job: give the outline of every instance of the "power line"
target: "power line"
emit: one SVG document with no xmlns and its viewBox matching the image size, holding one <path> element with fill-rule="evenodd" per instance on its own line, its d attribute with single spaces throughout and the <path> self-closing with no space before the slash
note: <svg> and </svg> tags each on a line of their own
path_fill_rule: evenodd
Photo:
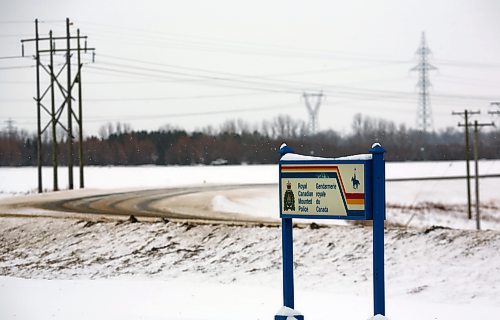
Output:
<svg viewBox="0 0 500 320">
<path fill-rule="evenodd" d="M 177 100 L 189 100 L 208 99 L 231 98 L 235 97 L 248 96 L 253 96 L 265 94 L 266 93 L 236 93 L 234 94 L 207 95 L 182 96 L 153 97 L 131 97 L 127 98 L 123 97 L 117 98 L 88 98 L 87 101 L 92 102 L 100 102 L 121 101 L 154 101 Z"/>
<path fill-rule="evenodd" d="M 145 72 L 139 71 L 128 71 L 121 67 L 119 69 L 94 66 L 89 66 L 94 74 L 96 70 L 101 70 L 113 74 L 121 74 L 138 76 L 142 79 L 148 79 L 156 82 L 161 81 L 163 82 L 168 81 L 178 83 L 185 82 L 196 83 L 213 86 L 226 87 L 239 89 L 256 91 L 268 94 L 275 93 L 298 94 L 300 86 L 292 87 L 275 84 L 271 82 L 261 82 L 251 81 L 252 86 L 244 85 L 230 85 L 231 79 L 225 79 L 228 83 L 220 83 L 215 79 L 211 79 L 216 83 L 203 83 L 201 79 L 190 79 L 185 77 L 167 76 L 161 74 L 152 74 L 146 70 Z M 379 90 L 374 90 L 363 88 L 340 86 L 324 86 L 329 90 L 325 90 L 330 96 L 337 97 L 356 98 L 357 100 L 372 99 L 376 100 L 410 102 L 414 101 L 412 92 L 408 92 Z M 498 97 L 488 96 L 483 96 L 444 94 L 435 94 L 433 97 L 443 103 L 457 101 L 494 100 Z M 110 101 L 114 99 L 123 101 L 132 100 L 141 100 L 141 97 L 127 98 L 108 98 Z M 156 98 L 144 98 L 151 99 L 163 100 L 163 96 Z M 302 84 L 302 86 L 311 86 L 311 84 Z M 9 101 L 14 101 L 17 99 L 9 99 Z M 171 99 L 169 96 L 164 99 Z M 99 100 L 99 98 L 94 98 L 94 100 Z M 198 76 L 193 74 L 193 77 Z"/>
<path fill-rule="evenodd" d="M 118 63 L 108 63 L 115 68 L 106 68 L 105 71 L 123 73 L 129 73 L 147 77 L 151 77 L 154 72 L 154 79 L 158 79 L 157 74 L 169 74 L 167 79 L 162 75 L 162 80 L 189 82 L 199 82 L 202 80 L 229 82 L 237 82 L 251 85 L 251 87 L 243 87 L 239 86 L 238 88 L 256 90 L 255 85 L 261 86 L 265 86 L 265 90 L 269 92 L 269 86 L 278 86 L 280 90 L 292 91 L 287 93 L 295 94 L 304 87 L 318 86 L 318 84 L 314 84 L 295 81 L 276 79 L 267 79 L 260 76 L 244 75 L 197 68 L 179 66 L 135 59 L 105 55 L 105 58 L 114 58 L 122 60 L 155 66 L 159 66 L 184 70 L 189 72 L 168 70 L 158 68 L 152 69 L 141 66 Z M 359 95 L 359 93 L 373 95 L 408 95 L 412 93 L 402 93 L 377 90 L 368 91 L 368 89 L 320 85 L 336 92 L 332 94 L 342 93 L 345 94 L 354 94 Z M 444 94 L 438 94 L 436 98 L 455 99 L 491 99 L 491 97 L 479 96 L 464 96 Z M 131 73 L 129 69 L 139 70 L 140 72 L 135 71 Z M 292 86 L 285 86 L 284 83 L 294 84 Z M 218 76 L 222 74 L 224 77 Z M 227 75 L 232 77 L 225 77 Z"/>
<path fill-rule="evenodd" d="M 112 67 L 99 70 L 113 74 L 127 74 L 154 81 L 170 81 L 178 83 L 195 83 L 204 84 L 201 82 L 207 81 L 206 85 L 256 91 L 268 94 L 275 93 L 294 94 L 301 93 L 304 87 L 320 86 L 325 88 L 325 92 L 331 96 L 338 97 L 355 98 L 360 100 L 371 99 L 389 101 L 394 101 L 409 102 L 413 101 L 409 92 L 386 91 L 352 87 L 324 85 L 315 83 L 308 83 L 297 81 L 293 81 L 278 79 L 269 79 L 264 76 L 245 75 L 211 70 L 173 65 L 114 56 L 106 56 L 109 58 L 123 58 L 127 61 L 139 63 L 146 63 L 152 66 L 159 66 L 188 71 L 166 70 L 157 68 L 153 71 L 149 68 L 145 68 L 141 66 L 131 66 L 128 64 L 119 64 L 113 63 Z M 496 97 L 455 95 L 449 94 L 435 94 L 435 99 L 440 101 L 471 100 L 489 100 L 496 99 Z M 115 99 L 122 101 L 146 100 L 139 97 L 133 98 L 102 98 L 103 101 Z M 172 99 L 168 97 L 148 98 L 150 100 L 155 100 Z M 100 68 L 98 65 L 94 68 Z M 96 73 L 97 69 L 92 72 Z M 94 101 L 100 100 L 95 98 Z"/>
<path fill-rule="evenodd" d="M 336 51 L 325 49 L 320 49 L 300 48 L 273 44 L 255 43 L 251 44 L 243 41 L 218 39 L 212 39 L 205 37 L 181 34 L 169 34 L 153 30 L 140 29 L 134 28 L 125 28 L 128 30 L 138 32 L 136 37 L 142 40 L 146 37 L 151 40 L 145 44 L 153 44 L 164 43 L 170 50 L 176 47 L 170 42 L 185 43 L 185 45 L 177 48 L 201 51 L 205 48 L 206 51 L 223 51 L 226 53 L 232 53 L 222 47 L 225 46 L 232 46 L 240 49 L 240 51 L 235 53 L 248 54 L 254 54 L 274 56 L 283 56 L 303 58 L 311 58 L 316 59 L 320 58 L 342 60 L 381 62 L 393 64 L 407 64 L 411 61 L 396 59 L 388 59 L 382 56 L 361 54 L 359 53 Z M 466 61 L 442 60 L 436 60 L 438 63 L 446 65 L 484 68 L 491 67 L 500 67 L 500 64 L 494 63 L 489 64 Z M 104 24 L 97 24 L 91 23 L 90 25 L 106 26 L 110 30 L 119 30 L 123 31 L 123 26 L 116 26 Z M 118 37 L 115 31 L 109 31 L 109 38 L 105 37 L 106 39 Z M 269 48 L 273 48 L 289 51 L 275 53 L 271 52 Z M 261 48 L 260 52 L 242 51 L 244 49 L 255 49 L 254 47 Z M 127 34 L 127 44 L 129 42 L 131 34 Z M 212 50 L 206 50 L 206 46 L 211 46 Z M 186 38 L 199 39 L 197 40 L 186 40 Z M 102 33 L 102 29 L 99 29 L 99 33 Z M 156 37 L 151 35 L 159 35 Z"/>
<path fill-rule="evenodd" d="M 15 59 L 20 59 L 18 58 L 25 59 L 28 57 L 21 56 L 0 56 L 0 60 Z"/>
<path fill-rule="evenodd" d="M 31 24 L 34 22 L 31 20 L 0 20 L 0 24 Z"/>
<path fill-rule="evenodd" d="M 203 83 L 204 84 L 212 86 L 225 87 L 230 88 L 250 90 L 270 92 L 279 93 L 290 93 L 295 94 L 300 93 L 300 89 L 275 89 L 264 87 L 262 87 L 263 83 L 256 83 L 257 86 L 253 87 L 246 86 L 242 85 L 233 85 L 229 83 L 221 83 L 221 81 L 233 81 L 230 79 L 218 79 L 215 77 L 198 76 L 198 80 L 196 75 L 191 75 L 192 78 L 186 78 L 187 75 L 181 78 L 167 77 L 161 73 L 164 73 L 157 70 L 156 74 L 146 73 L 149 71 L 144 72 L 138 71 L 131 71 L 109 68 L 96 66 L 92 66 L 89 68 L 100 70 L 108 71 L 113 73 L 133 75 L 166 80 L 171 80 L 189 82 L 197 82 L 202 84 L 201 80 L 206 80 L 219 81 L 216 84 L 212 83 Z"/>
<path fill-rule="evenodd" d="M 105 57 L 118 59 L 126 61 L 131 61 L 155 66 L 170 67 L 185 70 L 194 71 L 198 71 L 209 74 L 204 74 L 166 70 L 157 68 L 153 69 L 139 66 L 133 66 L 125 64 L 109 63 L 115 67 L 124 68 L 130 68 L 147 72 L 162 73 L 166 73 L 170 76 L 176 76 L 194 78 L 200 78 L 208 80 L 234 82 L 238 82 L 247 84 L 268 86 L 273 85 L 288 89 L 294 93 L 302 87 L 322 86 L 322 87 L 333 90 L 332 94 L 340 92 L 356 94 L 357 95 L 361 93 L 382 95 L 412 95 L 408 92 L 374 90 L 343 86 L 331 86 L 315 83 L 307 83 L 296 81 L 277 79 L 267 79 L 266 77 L 258 76 L 237 74 L 197 68 L 179 66 L 127 58 L 105 55 Z M 496 98 L 489 96 L 483 96 L 443 94 L 436 94 L 435 97 L 439 99 L 443 98 L 460 99 L 464 100 L 469 99 L 479 99 L 490 100 Z M 169 78 L 173 80 L 193 81 L 193 79 L 177 78 Z M 294 85 L 293 87 L 283 85 L 283 83 L 288 83 Z M 218 75 L 231 76 L 233 77 L 222 77 Z M 116 68 L 113 70 L 119 72 Z"/>
<path fill-rule="evenodd" d="M 265 106 L 255 107 L 256 106 L 250 107 L 227 109 L 219 109 L 207 111 L 193 112 L 187 112 L 165 113 L 158 114 L 140 115 L 120 116 L 118 120 L 153 120 L 161 118 L 170 118 L 193 117 L 207 115 L 228 114 L 243 113 L 259 111 L 263 111 L 283 109 L 298 108 L 299 106 L 292 103 L 287 103 L 285 104 L 269 105 Z M 116 118 L 116 115 L 103 115 L 99 117 L 88 117 L 86 121 L 89 122 L 98 122 L 107 121 L 111 118 Z M 24 119 L 21 117 L 16 117 L 16 119 Z M 28 117 L 23 118 L 25 119 Z"/>
<path fill-rule="evenodd" d="M 0 24 L 32 24 L 36 21 L 34 20 L 0 20 Z M 36 19 L 36 20 L 39 24 L 50 23 L 63 23 L 66 21 L 64 20 L 42 20 Z"/>
<path fill-rule="evenodd" d="M 285 83 L 298 86 L 296 89 L 306 86 L 312 87 L 323 86 L 322 84 L 312 83 L 304 84 L 304 82 L 287 80 L 281 78 L 277 79 L 272 77 L 287 75 L 326 72 L 337 72 L 340 70 L 348 70 L 364 68 L 367 66 L 359 66 L 339 68 L 296 72 L 282 74 L 268 75 L 248 75 L 217 71 L 213 70 L 175 65 L 129 58 L 110 55 L 102 55 L 101 53 L 100 57 L 115 59 L 124 61 L 156 66 L 160 66 L 164 67 L 197 72 L 202 72 L 204 75 L 194 74 L 189 74 L 191 76 L 209 78 L 217 78 L 214 80 L 238 81 L 243 82 L 241 81 L 249 82 L 249 78 L 253 84 L 255 80 L 260 80 L 267 84 L 271 81 L 278 82 L 281 84 Z M 373 65 L 368 66 L 369 67 L 387 65 L 378 63 Z M 221 74 L 224 78 L 220 77 Z M 122 63 L 121 66 L 125 66 Z M 216 76 L 210 75 L 215 74 Z M 156 68 L 155 70 L 160 70 Z M 188 74 L 182 73 L 186 75 Z"/>
<path fill-rule="evenodd" d="M 0 67 L 0 70 L 5 70 L 22 69 L 33 68 L 37 65 L 26 65 L 24 66 L 16 66 L 4 67 Z"/>
<path fill-rule="evenodd" d="M 441 72 L 437 76 L 441 81 L 441 82 L 458 84 L 470 86 L 485 87 L 485 86 L 497 88 L 500 86 L 500 83 L 497 83 L 489 82 L 489 79 L 482 79 L 466 77 L 454 76 L 448 75 Z"/>
<path fill-rule="evenodd" d="M 436 61 L 440 64 L 451 66 L 466 68 L 500 68 L 500 63 L 490 63 L 478 62 L 466 61 L 448 60 L 444 60 L 436 59 Z"/>
<path fill-rule="evenodd" d="M 122 34 L 124 29 L 130 31 L 127 35 L 127 43 L 132 35 L 142 40 L 146 39 L 147 43 L 156 43 L 160 40 L 175 41 L 190 45 L 194 45 L 193 49 L 200 50 L 200 46 L 208 47 L 212 47 L 212 51 L 223 51 L 228 54 L 228 47 L 240 49 L 239 53 L 248 54 L 254 54 L 274 56 L 287 56 L 305 58 L 319 58 L 332 59 L 361 60 L 375 62 L 380 62 L 402 64 L 410 63 L 410 61 L 391 59 L 381 56 L 370 55 L 364 54 L 323 49 L 315 49 L 278 45 L 274 43 L 259 43 L 244 41 L 213 38 L 184 34 L 177 34 L 161 32 L 154 29 L 146 29 L 126 27 L 122 25 L 117 25 L 97 23 L 86 21 L 81 22 L 90 26 L 104 27 L 113 30 L 109 33 L 110 37 L 115 38 L 120 35 L 114 32 L 119 29 Z M 241 51 L 241 49 L 246 50 L 256 48 L 263 50 L 259 52 Z M 270 52 L 270 49 L 282 50 L 277 53 Z M 169 43 L 169 49 L 173 49 L 171 43 Z M 102 29 L 99 29 L 99 33 L 102 33 Z M 135 36 L 131 31 L 137 33 Z"/>
<path fill-rule="evenodd" d="M 30 36 L 29 34 L 0 34 L 0 38 L 14 38 Z"/>
</svg>

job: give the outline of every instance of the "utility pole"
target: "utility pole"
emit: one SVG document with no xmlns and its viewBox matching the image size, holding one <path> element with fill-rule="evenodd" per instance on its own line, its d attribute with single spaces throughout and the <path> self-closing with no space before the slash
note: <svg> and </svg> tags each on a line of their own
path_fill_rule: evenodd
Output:
<svg viewBox="0 0 500 320">
<path fill-rule="evenodd" d="M 55 99 L 55 90 L 54 85 L 55 81 L 54 76 L 54 69 L 53 52 L 54 46 L 53 39 L 52 30 L 49 31 L 50 51 L 50 78 L 51 100 L 51 105 L 52 143 L 52 153 L 53 175 L 53 191 L 59 191 L 58 182 L 58 154 L 57 131 L 57 125 L 56 121 L 52 121 L 56 118 Z"/>
<path fill-rule="evenodd" d="M 308 93 L 304 92 L 303 95 L 305 101 L 306 107 L 308 111 L 310 119 L 310 131 L 312 135 L 315 135 L 318 129 L 318 119 L 317 117 L 319 112 L 319 108 L 321 104 L 322 100 L 323 94 L 322 92 L 316 93 Z M 311 104 L 309 98 L 315 98 L 316 102 L 314 106 L 311 106 Z"/>
<path fill-rule="evenodd" d="M 39 40 L 38 23 L 38 19 L 35 19 L 35 41 L 36 57 L 35 55 L 36 63 L 36 87 L 37 95 L 36 99 L 37 103 L 37 157 L 38 179 L 38 193 L 43 193 L 42 172 L 42 139 L 41 118 L 41 107 L 40 84 L 40 59 Z"/>
<path fill-rule="evenodd" d="M 83 65 L 81 61 L 81 52 L 92 51 L 92 63 L 94 60 L 95 48 L 87 48 L 86 41 L 88 36 L 81 36 L 78 28 L 76 36 L 72 35 L 70 29 L 71 23 L 69 18 L 66 18 L 66 36 L 54 36 L 51 29 L 48 37 L 39 37 L 38 19 L 35 19 L 35 38 L 21 40 L 22 48 L 22 53 L 24 57 L 24 43 L 35 41 L 36 77 L 37 95 L 35 99 L 37 103 L 37 152 L 38 174 L 38 192 L 42 193 L 42 145 L 41 141 L 42 135 L 51 124 L 52 131 L 52 157 L 54 185 L 53 189 L 58 191 L 58 146 L 56 130 L 58 125 L 67 133 L 68 153 L 68 188 L 73 190 L 73 165 L 74 161 L 73 130 L 73 118 L 79 127 L 80 188 L 84 188 L 83 169 L 84 162 L 83 147 L 82 87 L 81 78 L 81 72 Z M 54 55 L 58 52 L 64 52 L 66 57 L 64 65 L 56 72 L 54 65 Z M 49 75 L 49 87 L 41 94 L 40 86 L 41 82 L 40 75 L 41 68 Z M 72 108 L 72 101 L 76 100 L 71 88 L 78 82 L 78 116 Z M 72 52 L 77 52 L 77 69 L 76 76 L 72 75 L 71 68 Z M 42 129 L 41 116 L 42 109 L 50 116 L 50 120 Z M 47 108 L 42 101 L 50 90 L 51 109 Z M 46 65 L 42 63 L 40 57 L 49 54 L 50 64 Z M 67 112 L 67 125 L 63 124 L 60 120 L 65 108 Z M 59 78 L 66 68 L 66 88 L 62 83 Z M 65 41 L 66 48 L 57 49 L 55 44 L 59 41 Z M 60 106 L 56 106 L 56 89 L 58 87 Z M 41 44 L 45 44 L 48 40 L 48 49 L 41 49 Z M 81 48 L 80 39 L 85 39 L 85 47 Z M 76 40 L 77 44 L 76 49 L 71 43 Z"/>
<path fill-rule="evenodd" d="M 475 205 L 476 213 L 476 229 L 480 231 L 480 211 L 479 188 L 479 170 L 478 157 L 479 159 L 478 152 L 478 143 L 479 145 L 478 129 L 479 127 L 494 126 L 494 122 L 488 123 L 479 123 L 476 119 L 474 122 L 474 148 L 475 170 L 475 191 L 476 201 Z"/>
<path fill-rule="evenodd" d="M 68 168 L 69 190 L 73 189 L 73 144 L 72 121 L 72 101 L 71 90 L 72 86 L 71 69 L 71 54 L 70 43 L 71 45 L 70 36 L 71 38 L 70 29 L 70 22 L 69 18 L 66 18 L 66 41 L 67 45 L 66 56 L 67 82 L 67 95 L 66 100 L 68 125 L 67 130 L 68 156 Z"/>
<path fill-rule="evenodd" d="M 80 29 L 77 29 L 77 55 L 78 71 L 75 82 L 76 80 L 78 83 L 78 102 L 79 100 L 78 108 L 79 112 L 78 113 L 79 139 L 79 182 L 80 188 L 84 188 L 84 169 L 83 138 L 83 121 L 82 98 L 82 83 L 81 70 L 83 66 L 81 62 L 81 57 L 80 34 Z"/>
<path fill-rule="evenodd" d="M 499 115 L 500 117 L 500 110 L 496 110 L 494 111 L 488 111 L 488 114 L 493 115 Z M 496 106 L 500 108 L 500 102 L 491 102 L 490 105 L 492 106 Z"/>
<path fill-rule="evenodd" d="M 470 111 L 466 109 L 464 112 L 452 112 L 452 115 L 464 116 L 465 125 L 458 124 L 459 127 L 464 125 L 465 129 L 465 149 L 466 169 L 466 173 L 467 177 L 466 179 L 467 189 L 468 211 L 468 220 L 472 219 L 471 200 L 470 172 L 470 155 L 469 132 L 469 115 L 473 115 L 481 113 L 479 111 Z"/>
<path fill-rule="evenodd" d="M 426 132 L 432 129 L 433 126 L 432 121 L 432 114 L 429 93 L 429 89 L 431 86 L 429 79 L 429 71 L 433 70 L 437 70 L 437 68 L 428 62 L 428 56 L 432 53 L 426 42 L 425 33 L 422 32 L 421 42 L 420 46 L 415 53 L 419 56 L 419 63 L 410 70 L 419 72 L 419 80 L 417 83 L 419 98 L 419 102 L 417 112 L 417 126 L 421 131 Z"/>
</svg>

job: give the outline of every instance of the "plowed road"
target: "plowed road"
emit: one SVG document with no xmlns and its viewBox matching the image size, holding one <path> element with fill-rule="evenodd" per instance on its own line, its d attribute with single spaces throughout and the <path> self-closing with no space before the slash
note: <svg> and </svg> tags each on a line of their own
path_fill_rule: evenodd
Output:
<svg viewBox="0 0 500 320">
<path fill-rule="evenodd" d="M 45 194 L 11 198 L 0 201 L 0 215 L 7 216 L 41 216 L 64 217 L 93 217 L 98 216 L 110 218 L 122 216 L 127 217 L 131 216 L 147 218 L 165 218 L 179 220 L 223 221 L 256 222 L 269 222 L 269 220 L 235 213 L 220 212 L 212 210 L 212 200 L 214 196 L 221 194 L 228 198 L 235 196 L 243 197 L 247 195 L 275 192 L 277 185 L 263 184 L 243 185 L 203 186 L 161 189 L 106 192 L 95 190 L 78 190 L 48 193 Z"/>
</svg>

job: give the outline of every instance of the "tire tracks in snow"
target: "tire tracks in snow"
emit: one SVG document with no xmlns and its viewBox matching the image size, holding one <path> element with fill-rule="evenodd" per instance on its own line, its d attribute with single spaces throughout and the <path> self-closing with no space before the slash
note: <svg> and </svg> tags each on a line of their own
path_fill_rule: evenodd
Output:
<svg viewBox="0 0 500 320">
<path fill-rule="evenodd" d="M 129 217 L 130 216 L 146 218 L 158 218 L 178 220 L 188 220 L 192 221 L 248 223 L 254 224 L 259 223 L 271 223 L 267 220 L 240 214 L 234 214 L 215 212 L 209 208 L 202 210 L 194 210 L 190 213 L 180 212 L 172 206 L 159 205 L 166 200 L 175 201 L 179 197 L 217 191 L 221 192 L 241 189 L 269 187 L 269 184 L 253 184 L 249 185 L 217 185 L 171 188 L 152 189 L 87 195 L 83 196 L 70 196 L 62 199 L 50 200 L 41 198 L 26 202 L 21 202 L 10 206 L 13 208 L 22 209 L 26 212 L 31 208 L 36 208 L 51 212 L 50 216 L 66 217 L 72 217 L 76 214 L 79 219 L 79 215 L 102 216 L 109 218 Z M 25 214 L 3 214 L 7 216 L 26 216 Z M 196 204 L 184 200 L 188 206 Z M 35 213 L 28 216 L 37 217 Z M 46 213 L 40 216 L 48 217 Z"/>
</svg>

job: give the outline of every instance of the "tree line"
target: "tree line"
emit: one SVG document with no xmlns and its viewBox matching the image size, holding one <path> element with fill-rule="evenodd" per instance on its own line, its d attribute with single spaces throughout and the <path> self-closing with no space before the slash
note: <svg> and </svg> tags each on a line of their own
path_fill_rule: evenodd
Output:
<svg viewBox="0 0 500 320">
<path fill-rule="evenodd" d="M 366 153 L 373 142 L 380 142 L 387 151 L 386 157 L 388 161 L 455 160 L 465 159 L 464 131 L 452 127 L 436 132 L 422 132 L 387 120 L 374 118 L 358 114 L 353 118 L 351 134 L 343 135 L 333 130 L 322 131 L 311 135 L 305 122 L 293 119 L 289 116 L 281 115 L 256 127 L 241 120 L 232 120 L 225 123 L 217 130 L 211 127 L 193 132 L 167 126 L 155 131 L 134 131 L 129 124 L 108 123 L 99 130 L 99 136 L 89 136 L 84 141 L 84 164 L 89 165 L 191 165 L 220 163 L 235 164 L 257 164 L 276 163 L 279 158 L 277 150 L 284 141 L 298 153 L 317 156 L 336 157 L 353 154 Z M 10 128 L 0 132 L 0 166 L 33 166 L 37 164 L 36 145 L 36 135 Z M 500 159 L 500 130 L 494 129 L 480 133 L 479 144 L 480 158 Z M 44 135 L 42 141 L 42 165 L 52 165 L 52 144 L 48 135 Z M 66 165 L 68 156 L 67 140 L 61 134 L 58 140 L 58 157 L 60 165 Z M 79 161 L 75 145 L 75 160 Z"/>
</svg>

